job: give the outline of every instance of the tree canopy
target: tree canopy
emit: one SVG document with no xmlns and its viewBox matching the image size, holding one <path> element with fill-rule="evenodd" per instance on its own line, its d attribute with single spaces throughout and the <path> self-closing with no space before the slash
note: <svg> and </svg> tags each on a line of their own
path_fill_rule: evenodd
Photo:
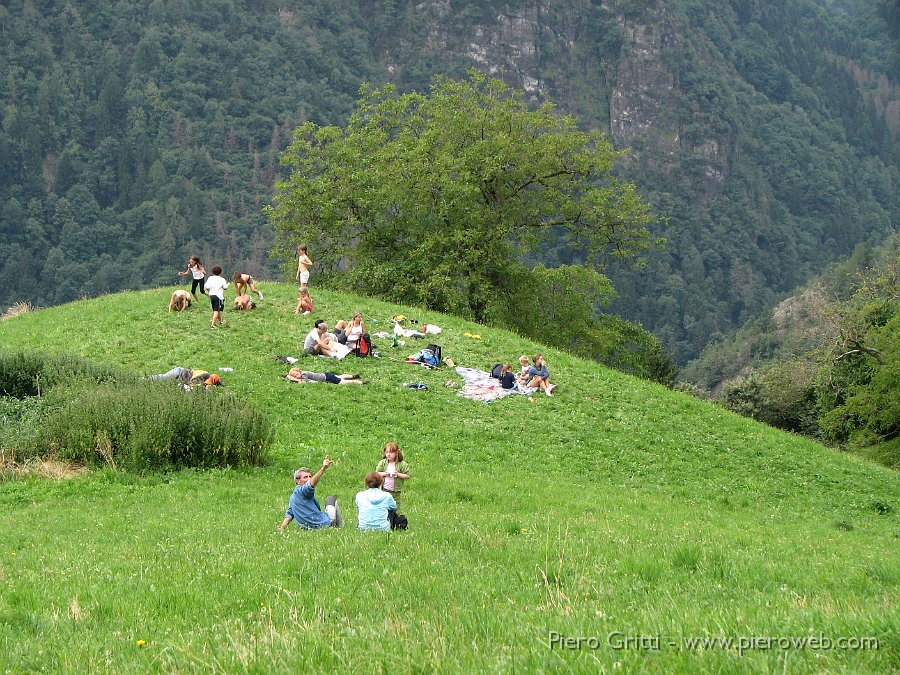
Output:
<svg viewBox="0 0 900 675">
<path fill-rule="evenodd" d="M 355 290 L 488 321 L 518 292 L 510 283 L 522 284 L 522 256 L 535 251 L 543 241 L 565 237 L 594 269 L 601 270 L 608 257 L 629 257 L 648 246 L 648 225 L 654 218 L 632 184 L 620 182 L 611 173 L 618 154 L 604 133 L 580 130 L 573 116 L 560 114 L 549 101 L 530 110 L 522 93 L 472 70 L 464 80 L 436 77 L 428 93 L 399 93 L 393 86 L 361 88 L 361 97 L 344 128 L 303 123 L 281 161 L 291 168 L 289 177 L 277 185 L 275 205 L 268 213 L 285 246 L 306 242 L 324 270 L 344 276 Z M 597 285 L 607 286 L 604 276 L 596 276 Z"/>
</svg>

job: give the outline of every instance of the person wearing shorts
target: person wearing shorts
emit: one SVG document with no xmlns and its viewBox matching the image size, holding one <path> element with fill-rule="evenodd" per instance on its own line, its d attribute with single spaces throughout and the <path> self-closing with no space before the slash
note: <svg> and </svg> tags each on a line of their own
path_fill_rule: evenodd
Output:
<svg viewBox="0 0 900 675">
<path fill-rule="evenodd" d="M 367 380 L 361 380 L 359 375 L 351 374 L 335 374 L 331 372 L 320 373 L 302 370 L 298 368 L 292 368 L 285 377 L 289 381 L 298 383 L 321 382 L 329 383 L 338 385 L 343 384 L 368 384 Z"/>
<path fill-rule="evenodd" d="M 233 276 L 233 281 L 237 295 L 245 294 L 247 289 L 257 294 L 260 301 L 263 301 L 263 294 L 255 286 L 253 277 L 249 274 L 235 272 Z"/>
<path fill-rule="evenodd" d="M 301 307 L 303 292 L 307 290 L 310 273 L 309 268 L 314 264 L 307 254 L 307 248 L 304 244 L 297 248 L 298 258 L 298 266 L 296 275 L 296 279 L 299 283 L 298 302 L 295 310 L 295 314 L 299 314 L 303 311 Z"/>
<path fill-rule="evenodd" d="M 303 347 L 305 352 L 314 355 L 320 355 L 329 357 L 333 357 L 336 352 L 336 345 L 327 332 L 328 327 L 325 321 L 321 320 L 316 320 L 314 329 L 309 332 L 305 338 Z"/>
<path fill-rule="evenodd" d="M 213 313 L 211 328 L 215 328 L 219 325 L 225 325 L 221 315 L 224 310 L 224 291 L 229 287 L 229 283 L 221 276 L 222 272 L 221 266 L 217 265 L 212 268 L 212 275 L 206 281 L 204 287 L 204 292 L 209 295 Z"/>
</svg>

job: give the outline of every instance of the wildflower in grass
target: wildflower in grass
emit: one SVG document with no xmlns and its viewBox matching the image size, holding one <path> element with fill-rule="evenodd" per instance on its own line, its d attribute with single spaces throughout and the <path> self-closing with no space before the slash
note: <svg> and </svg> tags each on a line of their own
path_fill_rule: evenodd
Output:
<svg viewBox="0 0 900 675">
<path fill-rule="evenodd" d="M 142 648 L 146 646 L 146 641 L 142 639 L 138 639 L 137 641 L 136 639 L 136 645 L 138 648 Z"/>
</svg>

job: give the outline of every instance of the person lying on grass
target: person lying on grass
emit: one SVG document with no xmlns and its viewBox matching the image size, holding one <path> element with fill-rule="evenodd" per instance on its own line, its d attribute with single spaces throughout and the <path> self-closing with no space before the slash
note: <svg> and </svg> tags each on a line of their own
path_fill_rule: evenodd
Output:
<svg viewBox="0 0 900 675">
<path fill-rule="evenodd" d="M 338 385 L 343 384 L 368 384 L 369 380 L 361 380 L 359 374 L 335 374 L 331 372 L 320 373 L 302 370 L 298 368 L 292 368 L 284 378 L 290 381 L 297 383 L 324 382 Z"/>
<path fill-rule="evenodd" d="M 285 527 L 293 520 L 303 529 L 319 529 L 329 527 L 341 527 L 343 523 L 336 497 L 332 496 L 326 497 L 324 513 L 315 495 L 315 488 L 325 472 L 332 464 L 330 457 L 326 456 L 320 469 L 314 474 L 306 467 L 301 468 L 294 472 L 294 477 L 296 485 L 291 495 L 284 519 L 278 529 L 283 532 Z"/>
<path fill-rule="evenodd" d="M 217 374 L 198 369 L 191 369 L 180 367 L 176 367 L 165 373 L 148 377 L 152 380 L 175 379 L 180 380 L 186 389 L 203 386 L 210 390 L 212 387 L 221 385 L 221 377 Z"/>
<path fill-rule="evenodd" d="M 173 292 L 170 301 L 168 308 L 169 312 L 175 311 L 179 312 L 183 312 L 191 307 L 191 295 L 187 291 L 179 289 Z"/>
<path fill-rule="evenodd" d="M 365 484 L 367 489 L 358 493 L 355 498 L 355 502 L 358 509 L 358 530 L 390 531 L 389 512 L 397 509 L 396 501 L 391 494 L 382 490 L 383 478 L 378 472 L 369 472 L 365 477 Z"/>
</svg>

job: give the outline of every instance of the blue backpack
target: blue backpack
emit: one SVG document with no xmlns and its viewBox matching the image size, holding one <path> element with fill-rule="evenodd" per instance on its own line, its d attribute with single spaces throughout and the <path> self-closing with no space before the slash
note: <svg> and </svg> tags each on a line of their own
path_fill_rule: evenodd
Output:
<svg viewBox="0 0 900 675">
<path fill-rule="evenodd" d="M 423 349 L 416 354 L 415 359 L 417 362 L 424 363 L 432 367 L 437 367 L 439 363 L 437 355 L 431 349 Z"/>
</svg>

